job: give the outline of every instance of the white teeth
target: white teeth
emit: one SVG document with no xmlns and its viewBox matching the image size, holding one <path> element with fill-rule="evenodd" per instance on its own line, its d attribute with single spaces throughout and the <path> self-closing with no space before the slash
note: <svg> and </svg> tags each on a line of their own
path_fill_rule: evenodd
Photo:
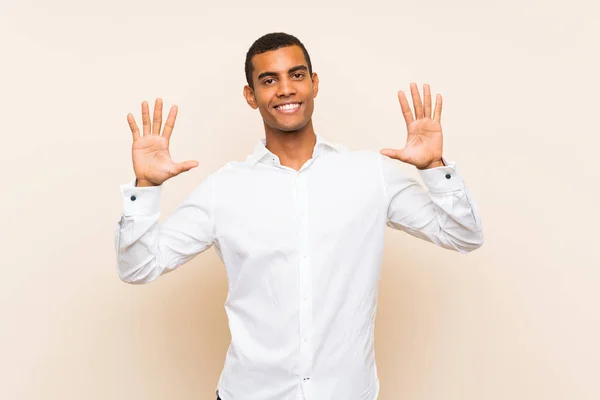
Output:
<svg viewBox="0 0 600 400">
<path fill-rule="evenodd" d="M 298 103 L 294 103 L 292 104 L 287 104 L 276 107 L 278 109 L 284 110 L 287 111 L 293 110 L 298 108 L 299 106 L 299 104 Z"/>
</svg>

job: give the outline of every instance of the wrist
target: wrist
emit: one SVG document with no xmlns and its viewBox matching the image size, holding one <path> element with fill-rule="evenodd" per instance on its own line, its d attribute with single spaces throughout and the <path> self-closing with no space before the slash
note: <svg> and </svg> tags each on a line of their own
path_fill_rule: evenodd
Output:
<svg viewBox="0 0 600 400">
<path fill-rule="evenodd" d="M 422 168 L 417 168 L 421 170 L 422 170 L 440 167 L 446 166 L 442 159 L 440 159 L 432 162 L 426 166 Z"/>
<path fill-rule="evenodd" d="M 135 186 L 138 187 L 147 187 L 158 186 L 148 181 L 142 180 L 136 178 Z"/>
</svg>

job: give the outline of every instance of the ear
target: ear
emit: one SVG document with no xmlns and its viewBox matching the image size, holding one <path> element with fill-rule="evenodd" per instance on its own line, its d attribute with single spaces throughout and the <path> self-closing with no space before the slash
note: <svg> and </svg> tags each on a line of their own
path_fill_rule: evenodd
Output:
<svg viewBox="0 0 600 400">
<path fill-rule="evenodd" d="M 255 96 L 253 91 L 248 84 L 244 86 L 243 94 L 249 106 L 254 109 L 258 108 L 258 107 Z"/>
<path fill-rule="evenodd" d="M 319 79 L 317 73 L 313 72 L 312 76 L 313 94 L 313 98 L 315 98 L 316 97 L 318 93 Z"/>
</svg>

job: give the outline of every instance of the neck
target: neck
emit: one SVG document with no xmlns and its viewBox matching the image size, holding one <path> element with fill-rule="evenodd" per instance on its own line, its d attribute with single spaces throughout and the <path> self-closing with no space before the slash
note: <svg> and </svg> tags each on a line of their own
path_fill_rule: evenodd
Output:
<svg viewBox="0 0 600 400">
<path fill-rule="evenodd" d="M 297 170 L 299 170 L 304 163 L 312 157 L 313 152 L 316 141 L 316 137 L 311 120 L 301 129 L 294 131 L 283 131 L 269 127 L 265 125 L 266 146 L 269 151 L 278 156 L 281 164 Z"/>
</svg>

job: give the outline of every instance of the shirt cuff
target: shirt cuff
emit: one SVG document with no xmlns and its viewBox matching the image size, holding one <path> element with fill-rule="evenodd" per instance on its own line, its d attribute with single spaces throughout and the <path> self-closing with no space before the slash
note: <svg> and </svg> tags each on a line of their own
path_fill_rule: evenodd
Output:
<svg viewBox="0 0 600 400">
<path fill-rule="evenodd" d="M 445 166 L 436 167 L 423 170 L 418 170 L 421 177 L 425 185 L 429 190 L 430 192 L 441 193 L 450 192 L 464 189 L 465 185 L 463 179 L 458 174 L 454 162 L 449 162 L 444 158 L 442 156 L 442 161 L 444 162 Z"/>
<path fill-rule="evenodd" d="M 136 179 L 133 180 L 120 186 L 123 202 L 123 216 L 148 215 L 156 213 L 160 211 L 160 197 L 162 185 L 158 186 L 139 187 L 135 187 Z"/>
</svg>

